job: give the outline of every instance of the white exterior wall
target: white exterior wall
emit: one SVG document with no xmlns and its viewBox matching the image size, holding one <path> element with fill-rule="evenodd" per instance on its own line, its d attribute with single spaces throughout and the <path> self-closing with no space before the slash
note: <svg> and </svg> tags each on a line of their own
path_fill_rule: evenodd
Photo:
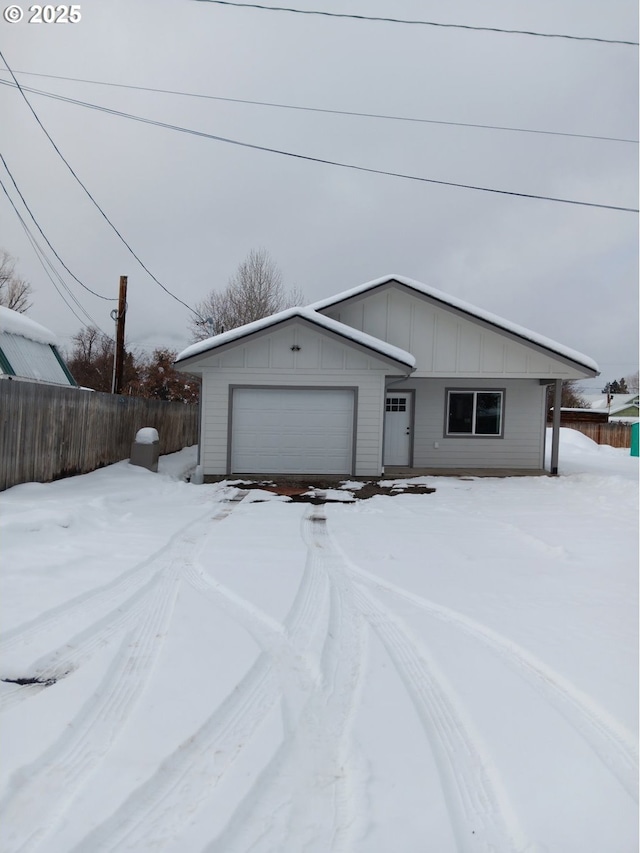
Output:
<svg viewBox="0 0 640 853">
<path fill-rule="evenodd" d="M 438 379 L 415 379 L 394 383 L 387 391 L 415 390 L 415 405 L 413 439 L 413 467 L 436 468 L 523 468 L 540 469 L 544 468 L 545 388 L 536 380 L 492 379 L 488 380 L 449 378 Z M 504 390 L 503 437 L 445 437 L 446 390 L 454 388 L 478 390 L 487 389 Z"/>
<path fill-rule="evenodd" d="M 583 374 L 563 362 L 508 337 L 506 333 L 495 331 L 470 318 L 460 316 L 421 297 L 412 295 L 393 286 L 357 298 L 328 308 L 321 312 L 341 322 L 382 339 L 412 353 L 416 358 L 416 376 L 463 376 L 526 378 L 583 378 Z"/>
<path fill-rule="evenodd" d="M 385 374 L 402 376 L 402 371 L 384 362 L 300 325 L 292 324 L 208 358 L 202 362 L 201 433 L 201 462 L 205 476 L 228 474 L 230 386 L 317 387 L 356 388 L 357 432 L 355 451 L 355 473 L 359 476 L 379 476 L 381 472 Z M 292 351 L 290 346 L 300 346 L 299 351 Z"/>
</svg>

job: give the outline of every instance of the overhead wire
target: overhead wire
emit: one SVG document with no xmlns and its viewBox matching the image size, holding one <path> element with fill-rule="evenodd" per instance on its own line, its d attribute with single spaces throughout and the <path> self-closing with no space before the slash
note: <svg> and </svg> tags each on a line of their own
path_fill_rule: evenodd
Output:
<svg viewBox="0 0 640 853">
<path fill-rule="evenodd" d="M 79 308 L 96 328 L 100 328 L 98 324 L 82 305 L 63 280 L 42 248 L 33 234 L 27 223 L 16 206 L 1 178 L 0 179 L 0 187 L 5 194 L 26 234 L 27 238 L 31 245 L 45 273 L 62 299 L 70 310 L 83 326 L 86 326 L 86 321 L 82 319 L 67 300 L 54 279 L 53 276 L 57 278 L 59 282 Z"/>
<path fill-rule="evenodd" d="M 85 315 L 90 322 L 97 325 L 96 321 L 93 318 L 86 310 L 64 281 L 46 254 L 45 250 L 40 245 L 28 224 L 17 208 L 6 187 L 1 178 L 0 181 L 0 186 L 7 197 L 36 255 L 46 274 L 65 303 L 80 322 L 85 326 L 87 322 L 80 317 L 69 303 L 52 277 L 52 273 L 60 284 L 67 292 L 70 298 L 75 302 L 77 306 Z"/>
<path fill-rule="evenodd" d="M 117 298 L 106 297 L 90 288 L 75 275 L 62 259 L 45 234 L 28 204 L 13 175 L 2 153 L 0 153 L 0 159 L 15 188 L 31 218 L 45 241 L 59 262 L 72 278 L 86 290 L 93 295 L 106 301 L 117 301 Z"/>
<path fill-rule="evenodd" d="M 26 75 L 73 82 L 139 91 L 193 98 L 298 111 L 395 121 L 481 129 L 514 133 L 535 134 L 621 143 L 638 144 L 638 139 L 600 135 L 486 124 L 374 113 L 345 110 L 236 98 L 129 84 L 111 82 L 25 71 L 13 71 L 17 75 Z M 22 86 L 25 90 L 44 94 L 43 90 L 38 90 Z"/>
<path fill-rule="evenodd" d="M 199 313 L 173 293 L 153 274 L 136 253 L 99 204 L 62 153 L 38 116 L 4 56 L 0 50 L 0 57 L 13 79 L 16 86 L 32 114 L 49 141 L 72 175 L 99 212 L 112 229 L 139 264 L 158 286 L 176 301 L 180 303 L 201 320 Z"/>
<path fill-rule="evenodd" d="M 311 156 L 246 142 L 139 116 L 132 114 L 67 97 L 44 92 L 26 87 L 28 91 L 58 100 L 158 127 L 249 149 L 272 153 L 300 160 L 373 174 L 376 174 L 436 185 L 453 187 L 487 193 L 572 205 L 623 212 L 638 213 L 638 208 L 576 200 L 546 195 L 520 192 L 431 178 L 352 164 Z M 0 81 L 1 85 L 10 85 L 7 81 Z"/>
<path fill-rule="evenodd" d="M 536 31 L 472 25 L 447 23 L 421 20 L 413 20 L 388 17 L 341 13 L 318 10 L 310 10 L 278 6 L 270 6 L 254 3 L 242 3 L 229 0 L 197 0 L 197 2 L 206 2 L 218 5 L 240 8 L 282 12 L 345 19 L 423 26 L 513 35 L 518 35 L 554 39 L 562 39 L 586 42 L 631 46 L 638 46 L 638 42 L 629 40 L 611 39 L 599 37 L 579 36 L 557 33 L 548 33 Z"/>
</svg>

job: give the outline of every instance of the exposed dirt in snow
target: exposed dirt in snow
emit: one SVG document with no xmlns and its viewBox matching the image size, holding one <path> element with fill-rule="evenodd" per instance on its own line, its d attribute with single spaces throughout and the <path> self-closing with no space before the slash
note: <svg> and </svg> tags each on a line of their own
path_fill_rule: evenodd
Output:
<svg viewBox="0 0 640 853">
<path fill-rule="evenodd" d="M 398 485 L 383 485 L 377 481 L 367 481 L 346 485 L 347 481 L 343 481 L 337 489 L 335 481 L 316 480 L 303 484 L 298 480 L 290 480 L 283 478 L 276 483 L 272 481 L 251 483 L 243 482 L 242 488 L 248 490 L 259 489 L 290 498 L 291 502 L 298 502 L 316 504 L 354 502 L 358 500 L 366 500 L 377 495 L 395 496 L 401 494 L 428 494 L 435 493 L 436 489 L 420 483 L 413 484 L 409 482 Z"/>
</svg>

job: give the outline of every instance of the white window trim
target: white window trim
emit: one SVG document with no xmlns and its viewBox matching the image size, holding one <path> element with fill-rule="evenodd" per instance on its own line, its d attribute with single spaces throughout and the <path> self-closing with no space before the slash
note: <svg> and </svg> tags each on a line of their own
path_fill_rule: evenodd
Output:
<svg viewBox="0 0 640 853">
<path fill-rule="evenodd" d="M 445 389 L 444 437 L 451 438 L 498 439 L 504 438 L 504 413 L 506 393 L 504 388 L 459 388 L 454 387 Z M 499 428 L 499 432 L 494 434 L 476 433 L 477 395 L 482 393 L 499 394 L 501 399 Z M 472 432 L 449 432 L 450 394 L 473 394 Z"/>
</svg>

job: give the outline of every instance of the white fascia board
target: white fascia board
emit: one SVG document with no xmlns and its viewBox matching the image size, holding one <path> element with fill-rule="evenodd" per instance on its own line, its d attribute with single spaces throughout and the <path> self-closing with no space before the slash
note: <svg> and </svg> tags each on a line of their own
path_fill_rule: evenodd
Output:
<svg viewBox="0 0 640 853">
<path fill-rule="evenodd" d="M 177 367 L 182 366 L 182 362 L 190 361 L 201 355 L 206 355 L 229 344 L 239 342 L 257 333 L 269 330 L 289 320 L 302 319 L 321 329 L 324 329 L 348 341 L 355 343 L 377 355 L 385 357 L 404 366 L 412 372 L 415 368 L 415 357 L 410 353 L 382 340 L 306 308 L 294 307 L 193 344 L 181 352 L 174 363 Z"/>
</svg>

